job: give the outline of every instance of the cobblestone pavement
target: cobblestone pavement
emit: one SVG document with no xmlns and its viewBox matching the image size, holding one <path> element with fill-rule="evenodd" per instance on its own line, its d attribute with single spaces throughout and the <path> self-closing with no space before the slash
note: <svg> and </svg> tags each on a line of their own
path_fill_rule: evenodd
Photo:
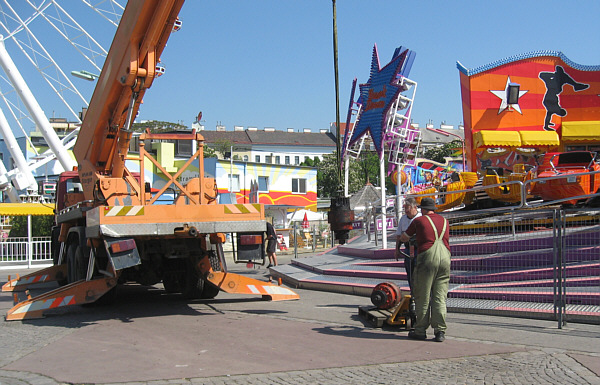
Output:
<svg viewBox="0 0 600 385">
<path fill-rule="evenodd" d="M 336 361 L 334 356 L 315 356 L 315 366 L 307 366 L 302 370 L 275 371 L 264 365 L 270 345 L 278 342 L 266 339 L 261 370 L 240 370 L 239 362 L 228 357 L 233 373 L 250 373 L 173 379 L 173 369 L 167 370 L 166 375 L 153 377 L 158 379 L 117 383 L 126 385 L 199 384 L 463 384 L 600 384 L 600 332 L 596 325 L 569 325 L 560 330 L 554 322 L 458 314 L 449 314 L 449 331 L 446 342 L 440 344 L 430 341 L 409 341 L 403 333 L 371 328 L 357 320 L 357 304 L 368 304 L 368 299 L 329 293 L 303 292 L 300 301 L 276 303 L 234 300 L 189 303 L 166 298 L 146 289 L 130 292 L 131 302 L 117 308 L 89 307 L 70 307 L 46 319 L 23 322 L 0 322 L 0 385 L 44 385 L 93 383 L 68 377 L 63 381 L 40 373 L 52 373 L 50 352 L 70 349 L 73 345 L 60 346 L 63 341 L 76 341 L 75 336 L 86 343 L 93 336 L 97 344 L 100 337 L 110 338 L 110 334 L 99 334 L 103 328 L 112 332 L 129 327 L 141 328 L 159 318 L 166 318 L 160 325 L 170 325 L 170 321 L 207 324 L 210 319 L 217 319 L 226 328 L 238 322 L 246 325 L 255 322 L 265 328 L 284 323 L 299 325 L 311 324 L 306 330 L 322 332 L 317 337 L 324 340 L 336 333 L 322 333 L 328 329 L 347 327 L 349 331 L 333 335 L 340 341 L 351 341 L 344 347 L 334 347 L 342 352 L 350 346 L 358 351 L 374 340 L 382 346 L 388 346 L 386 363 L 367 365 Z M 0 314 L 13 305 L 10 293 L 0 293 Z M 264 278 L 264 267 L 245 271 L 245 275 Z M 141 354 L 131 357 L 132 371 L 138 367 L 136 360 L 145 360 L 143 347 L 139 347 Z M 89 368 L 82 368 L 78 375 L 98 369 L 98 364 L 90 361 Z M 489 353 L 491 345 L 509 347 L 502 353 Z M 460 345 L 474 348 L 458 354 L 449 348 Z M 434 353 L 446 348 L 452 354 L 442 358 Z M 398 348 L 405 350 L 396 354 L 390 347 L 390 337 Z M 248 339 L 258 333 L 262 330 L 249 328 Z M 0 283 L 5 282 L 7 273 L 0 270 Z M 99 384 L 118 384 L 107 380 L 93 382 Z M 116 341 L 118 349 L 131 348 Z M 427 359 L 424 350 L 430 350 L 432 359 Z M 282 255 L 279 263 L 286 263 L 287 255 Z M 19 364 L 25 369 L 15 370 L 14 364 Z M 112 370 L 105 361 L 102 369 Z M 166 356 L 179 352 L 165 351 Z M 153 304 L 153 309 L 149 310 L 148 302 Z M 141 329 L 148 334 L 151 329 Z M 232 269 L 244 269 L 238 265 Z M 228 368 L 219 373 L 228 373 Z M 277 355 L 284 352 L 274 350 Z"/>
<path fill-rule="evenodd" d="M 600 378 L 565 353 L 534 351 L 507 354 L 426 361 L 322 369 L 243 375 L 223 376 L 203 378 L 177 379 L 122 383 L 127 385 L 196 384 L 208 384 L 212 385 L 223 384 L 321 384 L 325 385 L 362 384 L 397 384 L 401 383 L 420 384 L 521 384 L 525 385 L 534 384 L 600 384 Z M 50 378 L 36 374 L 0 370 L 0 385 L 51 385 L 59 383 Z"/>
</svg>

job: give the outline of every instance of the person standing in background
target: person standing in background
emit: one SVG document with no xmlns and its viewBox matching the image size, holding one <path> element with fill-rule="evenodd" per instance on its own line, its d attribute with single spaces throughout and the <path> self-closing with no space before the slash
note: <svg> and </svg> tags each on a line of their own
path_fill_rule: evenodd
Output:
<svg viewBox="0 0 600 385">
<path fill-rule="evenodd" d="M 416 257 L 416 250 L 411 254 L 410 244 L 415 242 L 408 241 L 404 243 L 400 241 L 401 234 L 406 231 L 413 220 L 421 215 L 418 211 L 418 206 L 415 198 L 410 197 L 405 199 L 403 206 L 404 214 L 399 218 L 398 225 L 396 232 L 396 246 L 395 257 L 397 261 L 402 255 L 404 258 L 404 266 L 406 270 L 407 278 L 411 292 L 412 292 L 412 277 L 416 260 L 410 257 Z M 404 244 L 404 253 L 401 253 L 401 249 Z"/>
<path fill-rule="evenodd" d="M 419 251 L 413 278 L 413 295 L 415 300 L 416 320 L 414 331 L 409 332 L 408 337 L 413 339 L 426 340 L 426 330 L 432 325 L 437 343 L 445 341 L 446 323 L 446 301 L 450 276 L 450 264 L 449 225 L 447 220 L 440 215 L 435 213 L 436 207 L 433 198 L 423 198 L 419 206 L 422 216 L 413 220 L 409 227 L 400 237 L 400 242 L 407 242 L 412 236 L 416 235 L 417 247 Z"/>
<path fill-rule="evenodd" d="M 277 239 L 277 235 L 275 230 L 272 224 L 267 221 L 267 241 L 268 239 L 267 246 L 267 255 L 269 259 L 269 264 L 267 268 L 278 265 L 277 260 L 276 253 Z"/>
</svg>

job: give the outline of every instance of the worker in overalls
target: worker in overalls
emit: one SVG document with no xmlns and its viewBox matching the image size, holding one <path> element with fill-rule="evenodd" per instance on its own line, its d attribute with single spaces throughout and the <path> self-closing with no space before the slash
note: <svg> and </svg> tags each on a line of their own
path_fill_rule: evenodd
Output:
<svg viewBox="0 0 600 385">
<path fill-rule="evenodd" d="M 427 337 L 426 332 L 429 326 L 433 327 L 436 343 L 445 341 L 446 323 L 446 303 L 450 274 L 450 261 L 449 228 L 448 221 L 440 215 L 435 213 L 435 201 L 431 198 L 423 198 L 419 206 L 422 216 L 414 219 L 408 228 L 400 237 L 400 242 L 406 242 L 415 234 L 418 251 L 417 261 L 413 277 L 412 292 L 415 300 L 416 316 L 416 323 L 408 335 L 411 339 L 425 340 Z"/>
</svg>

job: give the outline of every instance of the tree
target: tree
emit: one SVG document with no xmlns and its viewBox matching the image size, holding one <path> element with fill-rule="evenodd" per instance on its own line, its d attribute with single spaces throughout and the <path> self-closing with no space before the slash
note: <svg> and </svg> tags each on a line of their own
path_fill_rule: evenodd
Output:
<svg viewBox="0 0 600 385">
<path fill-rule="evenodd" d="M 38 237 L 51 235 L 51 229 L 54 223 L 54 216 L 43 215 L 45 216 L 32 216 L 32 236 Z M 11 219 L 11 229 L 8 237 L 27 237 L 27 216 L 13 216 Z"/>
<path fill-rule="evenodd" d="M 349 161 L 350 166 L 348 176 L 348 190 L 349 194 L 355 193 L 363 187 L 369 182 L 375 184 L 378 182 L 380 173 L 379 164 L 379 158 L 376 152 L 363 151 L 358 159 Z M 338 181 L 338 168 L 340 165 L 334 153 L 323 156 L 323 161 L 318 161 L 318 157 L 314 160 L 318 162 L 303 162 L 303 165 L 310 165 L 307 163 L 316 163 L 317 173 L 317 195 L 320 197 L 331 197 L 337 195 L 338 191 L 343 188 L 344 181 Z M 390 177 L 386 177 L 386 192 L 396 191 Z"/>
<path fill-rule="evenodd" d="M 445 157 L 450 157 L 457 147 L 462 149 L 462 142 L 459 140 L 455 140 L 445 144 L 441 146 L 431 147 L 425 150 L 423 157 L 427 159 L 441 163 L 445 163 Z"/>
<path fill-rule="evenodd" d="M 233 145 L 234 144 L 230 141 L 226 139 L 218 139 L 211 145 L 210 146 L 214 151 L 215 152 L 220 154 L 222 158 L 226 158 L 226 153 L 229 153 L 229 156 L 231 156 L 231 149 Z"/>
<path fill-rule="evenodd" d="M 204 146 L 203 149 L 204 158 L 216 158 L 218 157 L 215 151 L 215 150 L 208 146 Z"/>
<path fill-rule="evenodd" d="M 150 132 L 154 133 L 164 131 L 182 130 L 186 130 L 188 127 L 180 123 L 165 122 L 161 121 L 157 121 L 151 120 L 153 121 L 148 121 L 141 123 L 132 123 L 131 130 L 135 132 L 143 132 L 147 130 L 145 129 L 150 129 Z"/>
</svg>

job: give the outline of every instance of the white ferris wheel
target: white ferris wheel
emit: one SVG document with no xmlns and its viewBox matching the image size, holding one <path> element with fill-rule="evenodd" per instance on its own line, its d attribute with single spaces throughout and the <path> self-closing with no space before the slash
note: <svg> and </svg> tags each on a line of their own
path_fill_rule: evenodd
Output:
<svg viewBox="0 0 600 385">
<path fill-rule="evenodd" d="M 50 126 L 50 119 L 68 122 L 76 126 L 81 122 L 81 113 L 87 107 L 113 37 L 124 9 L 125 0 L 0 0 L 0 133 L 10 154 L 11 162 L 4 158 L 0 164 L 0 190 L 6 191 L 9 201 L 19 200 L 17 191 L 34 191 L 38 186 L 34 175 L 41 175 L 35 171 L 45 164 L 46 175 L 50 163 L 53 174 L 71 168 L 73 164 L 66 151 L 75 143 L 77 130 L 68 130 L 70 134 L 60 138 Z M 30 139 L 30 132 L 36 129 L 41 132 L 50 150 L 40 154 Z M 27 147 L 28 157 L 24 155 L 16 136 L 30 142 Z"/>
</svg>

